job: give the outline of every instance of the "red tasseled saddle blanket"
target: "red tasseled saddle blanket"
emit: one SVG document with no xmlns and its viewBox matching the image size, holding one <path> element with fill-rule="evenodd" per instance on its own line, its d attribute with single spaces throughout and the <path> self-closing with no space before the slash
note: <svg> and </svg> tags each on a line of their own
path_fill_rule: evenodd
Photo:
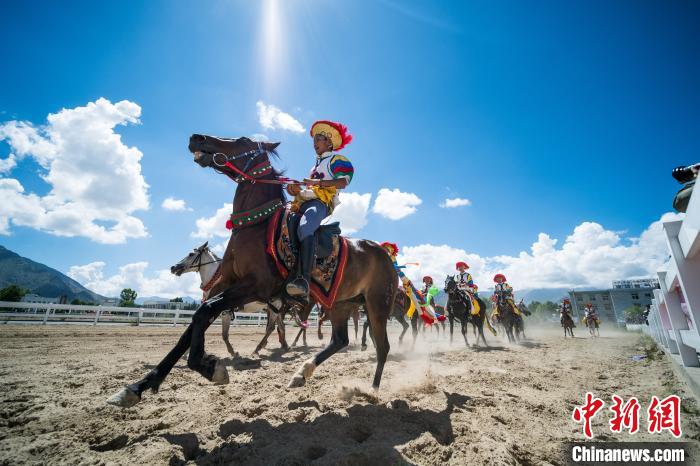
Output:
<svg viewBox="0 0 700 466">
<path fill-rule="evenodd" d="M 325 257 L 318 257 L 311 273 L 310 287 L 311 293 L 316 302 L 326 308 L 331 308 L 335 301 L 339 286 L 342 281 L 347 260 L 348 243 L 345 237 L 334 235 L 332 239 L 330 253 Z M 286 279 L 291 272 L 296 270 L 297 258 L 293 249 L 293 242 L 290 232 L 288 219 L 291 211 L 282 208 L 275 213 L 268 224 L 267 237 L 267 251 L 272 257 L 280 274 Z"/>
</svg>

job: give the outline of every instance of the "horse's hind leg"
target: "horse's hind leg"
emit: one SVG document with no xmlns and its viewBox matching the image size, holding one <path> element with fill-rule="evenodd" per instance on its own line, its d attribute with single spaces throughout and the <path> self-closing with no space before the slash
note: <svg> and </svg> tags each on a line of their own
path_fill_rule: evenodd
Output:
<svg viewBox="0 0 700 466">
<path fill-rule="evenodd" d="M 342 310 L 342 305 L 337 305 L 331 313 L 332 333 L 330 343 L 320 352 L 312 358 L 304 362 L 300 368 L 294 375 L 287 386 L 291 388 L 303 386 L 306 382 L 313 374 L 317 366 L 341 349 L 346 347 L 349 343 L 348 330 L 348 324 L 349 314 L 347 308 Z"/>
<path fill-rule="evenodd" d="M 399 315 L 399 317 L 397 317 L 398 322 L 400 323 L 403 329 L 402 332 L 399 337 L 399 344 L 401 344 L 405 335 L 409 328 L 409 324 L 407 323 L 405 318 L 403 315 Z"/>
<path fill-rule="evenodd" d="M 415 311 L 411 318 L 411 324 L 413 341 L 412 342 L 412 348 L 414 348 L 417 340 L 418 334 L 418 319 L 417 314 Z"/>
<path fill-rule="evenodd" d="M 490 347 L 489 346 L 485 339 L 483 328 L 484 324 L 484 323 L 483 319 L 479 322 L 478 329 L 479 336 L 477 337 L 477 343 L 478 345 L 478 341 L 479 337 L 480 337 L 482 341 L 486 347 Z M 477 327 L 476 323 L 474 327 Z"/>
<path fill-rule="evenodd" d="M 467 335 L 468 333 L 467 324 L 466 320 L 462 320 L 461 323 L 461 332 L 463 336 L 466 346 L 469 347 L 468 339 Z M 477 343 L 478 345 L 478 341 L 477 339 Z"/>
<path fill-rule="evenodd" d="M 232 357 L 237 357 L 238 355 L 234 350 L 230 342 L 229 337 L 229 332 L 231 324 L 232 319 L 232 315 L 234 312 L 233 308 L 232 310 L 222 312 L 221 318 L 222 324 L 222 337 L 226 347 L 229 353 Z"/>
<path fill-rule="evenodd" d="M 373 388 L 378 389 L 380 384 L 384 366 L 390 349 L 390 345 L 387 333 L 387 323 L 390 310 L 386 310 L 385 300 L 383 296 L 384 290 L 381 295 L 369 296 L 366 300 L 366 306 L 368 318 L 371 322 L 371 329 L 376 348 L 377 362 L 373 383 Z M 387 302 L 393 302 L 393 295 L 392 300 Z"/>
</svg>

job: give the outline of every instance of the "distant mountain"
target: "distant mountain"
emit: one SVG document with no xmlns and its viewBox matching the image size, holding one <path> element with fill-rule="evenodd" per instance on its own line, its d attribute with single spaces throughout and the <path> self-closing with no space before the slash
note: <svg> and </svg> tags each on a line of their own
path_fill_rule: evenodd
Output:
<svg viewBox="0 0 700 466">
<path fill-rule="evenodd" d="M 138 296 L 135 301 L 135 304 L 140 305 L 144 304 L 145 301 L 152 302 L 170 302 L 170 298 L 166 298 L 155 296 L 150 296 L 142 297 Z M 181 296 L 183 302 L 191 304 L 197 302 L 194 298 L 187 296 Z"/>
<path fill-rule="evenodd" d="M 546 302 L 544 301 L 560 302 L 563 298 L 568 296 L 569 288 L 553 288 L 549 289 L 540 289 L 524 290 L 515 293 L 518 300 L 523 299 L 525 303 L 529 303 L 533 301 Z"/>
<path fill-rule="evenodd" d="M 0 288 L 16 285 L 38 295 L 51 298 L 66 295 L 69 302 L 75 299 L 91 302 L 101 303 L 105 298 L 85 288 L 81 284 L 58 271 L 45 265 L 20 256 L 0 245 Z"/>
</svg>

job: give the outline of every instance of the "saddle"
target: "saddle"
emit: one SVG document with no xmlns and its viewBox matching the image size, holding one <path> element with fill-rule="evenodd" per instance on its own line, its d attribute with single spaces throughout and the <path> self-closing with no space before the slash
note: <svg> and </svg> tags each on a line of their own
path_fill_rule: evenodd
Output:
<svg viewBox="0 0 700 466">
<path fill-rule="evenodd" d="M 339 222 L 335 222 L 324 225 L 321 225 L 314 234 L 316 243 L 316 259 L 325 259 L 334 253 L 334 240 L 337 240 L 341 233 Z M 287 211 L 286 216 L 286 227 L 287 233 L 290 239 L 290 245 L 296 257 L 299 252 L 298 225 L 301 219 L 301 215 L 295 212 Z"/>
<path fill-rule="evenodd" d="M 326 308 L 331 308 L 335 302 L 338 289 L 342 279 L 347 261 L 347 252 L 348 248 L 347 239 L 341 236 L 338 222 L 320 226 L 315 233 L 316 245 L 316 263 L 311 272 L 310 283 L 310 292 L 315 301 Z M 286 209 L 275 212 L 268 225 L 267 238 L 267 252 L 272 257 L 279 272 L 283 278 L 287 279 L 297 268 L 299 249 L 299 241 L 297 235 L 298 226 L 301 216 Z"/>
</svg>

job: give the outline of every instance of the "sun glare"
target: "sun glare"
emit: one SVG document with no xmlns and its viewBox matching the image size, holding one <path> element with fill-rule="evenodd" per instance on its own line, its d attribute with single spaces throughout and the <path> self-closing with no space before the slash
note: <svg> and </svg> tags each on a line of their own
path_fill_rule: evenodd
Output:
<svg viewBox="0 0 700 466">
<path fill-rule="evenodd" d="M 281 18 L 282 14 L 282 5 L 280 0 L 262 0 L 261 23 L 261 54 L 263 78 L 266 93 L 274 92 L 282 77 L 283 63 L 285 58 L 283 36 L 282 22 Z"/>
</svg>

